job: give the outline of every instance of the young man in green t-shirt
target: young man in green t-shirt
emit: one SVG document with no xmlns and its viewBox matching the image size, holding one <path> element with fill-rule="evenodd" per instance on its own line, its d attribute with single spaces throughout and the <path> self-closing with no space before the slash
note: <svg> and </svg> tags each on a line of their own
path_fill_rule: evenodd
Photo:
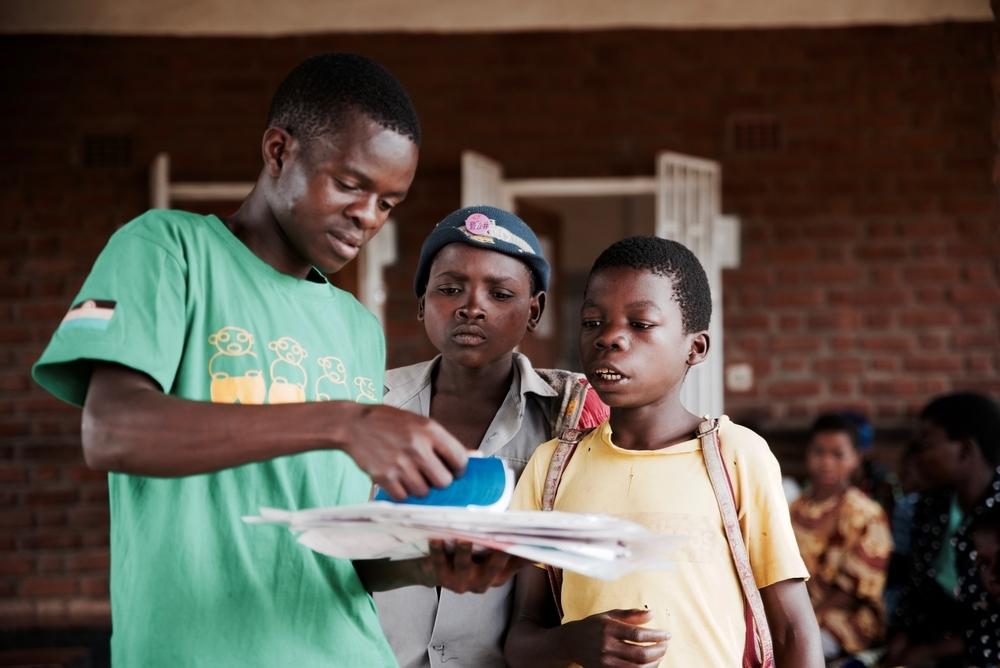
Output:
<svg viewBox="0 0 1000 668">
<path fill-rule="evenodd" d="M 381 404 L 385 356 L 383 335 L 377 321 L 352 296 L 331 286 L 324 277 L 349 263 L 407 194 L 418 162 L 419 125 L 410 100 L 398 81 L 378 64 L 356 55 L 330 54 L 309 59 L 292 71 L 275 94 L 261 146 L 264 164 L 254 188 L 236 212 L 225 219 L 176 211 L 148 211 L 113 235 L 33 371 L 37 381 L 56 396 L 83 406 L 82 441 L 87 464 L 110 473 L 113 660 L 117 666 L 245 665 L 370 666 L 394 664 L 367 590 L 384 587 L 377 570 L 362 584 L 349 561 L 326 558 L 299 547 L 286 533 L 244 525 L 239 517 L 265 506 L 296 508 L 364 502 L 373 481 L 397 497 L 448 484 L 465 467 L 465 448 L 434 421 Z M 394 584 L 435 583 L 461 591 L 480 591 L 505 580 L 517 564 L 497 552 L 474 562 L 466 545 L 449 554 L 435 545 L 430 557 L 392 574 Z"/>
</svg>

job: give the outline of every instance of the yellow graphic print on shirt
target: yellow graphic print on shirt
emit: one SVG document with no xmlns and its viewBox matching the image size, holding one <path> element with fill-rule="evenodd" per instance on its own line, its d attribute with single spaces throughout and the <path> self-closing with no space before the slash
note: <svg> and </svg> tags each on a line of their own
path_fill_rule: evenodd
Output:
<svg viewBox="0 0 1000 668">
<path fill-rule="evenodd" d="M 349 398 L 350 393 L 347 386 L 347 372 L 342 360 L 335 356 L 325 356 L 318 359 L 317 362 L 322 372 L 316 381 L 315 394 L 317 400 L 323 401 Z M 342 386 L 338 392 L 336 386 Z"/>
<path fill-rule="evenodd" d="M 219 403 L 262 404 L 265 398 L 265 384 L 254 349 L 254 337 L 245 329 L 233 326 L 228 326 L 220 329 L 208 337 L 208 342 L 217 349 L 208 362 L 208 370 L 211 378 L 210 397 L 213 402 Z"/>
<path fill-rule="evenodd" d="M 355 377 L 354 382 L 357 387 L 359 392 L 355 399 L 356 402 L 370 401 L 375 403 L 376 399 L 376 390 L 374 382 L 371 379 L 363 377 Z"/>
<path fill-rule="evenodd" d="M 307 401 L 305 391 L 308 375 L 301 361 L 308 356 L 304 348 L 293 338 L 285 336 L 268 343 L 268 348 L 274 352 L 277 357 L 271 364 L 269 368 L 270 378 L 270 386 L 268 392 L 268 403 L 272 404 L 289 403 L 299 403 Z"/>
</svg>

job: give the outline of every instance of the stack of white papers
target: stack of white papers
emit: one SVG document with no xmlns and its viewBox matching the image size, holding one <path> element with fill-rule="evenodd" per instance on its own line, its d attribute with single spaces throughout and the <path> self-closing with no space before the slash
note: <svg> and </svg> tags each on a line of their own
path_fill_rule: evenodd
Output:
<svg viewBox="0 0 1000 668">
<path fill-rule="evenodd" d="M 428 539 L 459 540 L 600 579 L 613 580 L 635 570 L 658 570 L 670 568 L 669 550 L 676 546 L 677 538 L 655 533 L 638 524 L 607 515 L 532 511 L 499 512 L 471 507 L 427 506 L 374 501 L 365 504 L 294 511 L 262 508 L 259 516 L 243 518 L 247 523 L 285 526 L 298 536 L 299 542 L 316 551 L 330 556 L 350 559 L 413 558 L 428 554 Z"/>
</svg>

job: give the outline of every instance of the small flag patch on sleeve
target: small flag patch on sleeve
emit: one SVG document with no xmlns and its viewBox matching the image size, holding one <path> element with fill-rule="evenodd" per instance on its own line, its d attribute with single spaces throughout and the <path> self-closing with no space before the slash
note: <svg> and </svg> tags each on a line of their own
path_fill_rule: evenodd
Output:
<svg viewBox="0 0 1000 668">
<path fill-rule="evenodd" d="M 106 329 L 114 314 L 117 302 L 108 300 L 85 300 L 72 306 L 62 321 L 61 327 L 100 329 Z"/>
</svg>

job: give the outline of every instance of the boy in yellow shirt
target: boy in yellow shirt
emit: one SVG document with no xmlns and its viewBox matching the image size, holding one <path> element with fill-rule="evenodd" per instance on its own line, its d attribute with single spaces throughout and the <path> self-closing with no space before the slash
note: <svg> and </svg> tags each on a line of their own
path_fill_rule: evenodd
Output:
<svg viewBox="0 0 1000 668">
<path fill-rule="evenodd" d="M 634 237 L 615 243 L 601 254 L 590 272 L 581 313 L 580 353 L 587 377 L 611 411 L 610 419 L 582 438 L 564 467 L 553 505 L 554 510 L 610 513 L 682 539 L 670 557 L 676 565 L 672 570 L 636 572 L 609 583 L 565 572 L 557 607 L 545 571 L 530 566 L 518 574 L 514 614 L 504 652 L 512 665 L 690 666 L 737 667 L 745 664 L 747 615 L 740 583 L 697 434 L 701 420 L 680 404 L 680 390 L 688 369 L 704 360 L 709 350 L 710 291 L 705 272 L 696 257 L 682 244 L 655 237 Z M 779 466 L 763 438 L 723 417 L 718 430 L 722 459 L 730 476 L 738 523 L 773 640 L 776 665 L 803 668 L 823 666 L 820 636 L 804 582 L 808 575 L 798 551 L 782 490 Z M 558 439 L 536 449 L 518 485 L 512 508 L 542 510 L 544 485 Z"/>
</svg>

